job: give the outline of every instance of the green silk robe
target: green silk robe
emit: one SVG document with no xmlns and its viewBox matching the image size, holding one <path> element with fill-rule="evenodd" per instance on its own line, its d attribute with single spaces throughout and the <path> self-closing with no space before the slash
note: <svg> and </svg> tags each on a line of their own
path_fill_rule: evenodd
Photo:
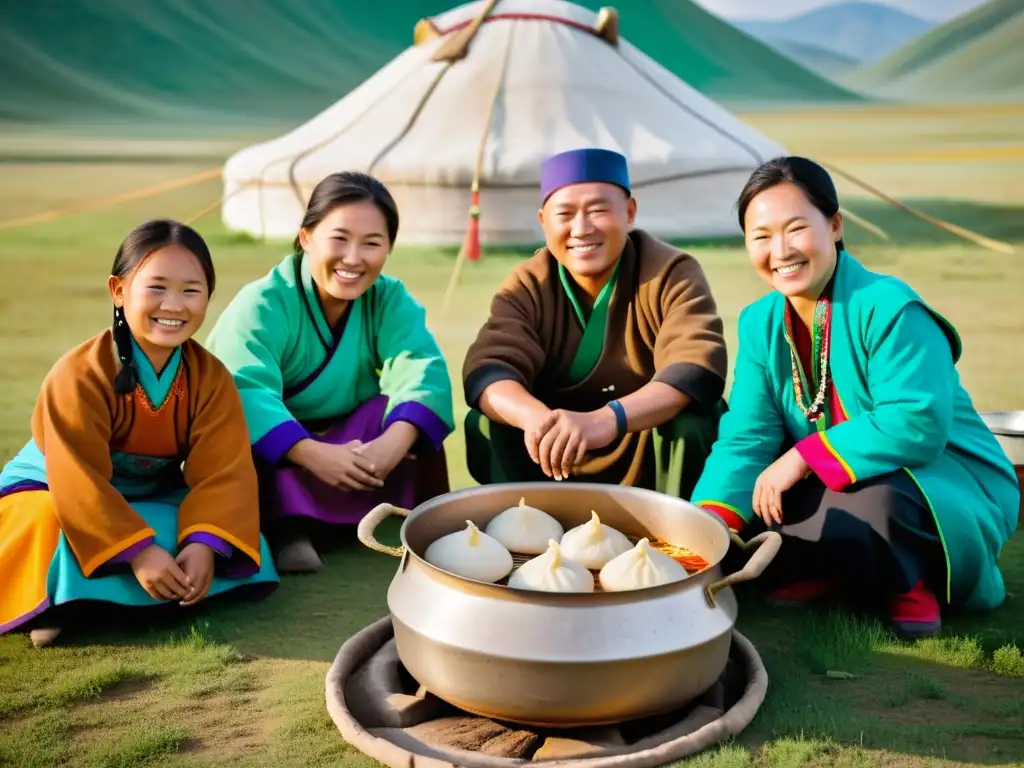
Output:
<svg viewBox="0 0 1024 768">
<path fill-rule="evenodd" d="M 388 398 L 383 427 L 396 420 L 408 421 L 419 429 L 423 438 L 437 451 L 454 428 L 451 382 L 446 362 L 426 323 L 426 312 L 398 279 L 382 274 L 332 329 L 326 322 L 306 258 L 289 255 L 267 275 L 243 287 L 220 316 L 205 345 L 230 369 L 239 389 L 255 454 L 269 464 L 277 464 L 295 443 L 310 436 L 309 422 L 325 422 L 346 417 L 373 398 L 383 395 Z"/>
</svg>

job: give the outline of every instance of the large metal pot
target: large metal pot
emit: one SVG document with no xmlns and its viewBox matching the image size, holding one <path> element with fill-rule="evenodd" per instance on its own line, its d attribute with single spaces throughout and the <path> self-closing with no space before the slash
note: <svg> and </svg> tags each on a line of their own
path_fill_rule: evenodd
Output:
<svg viewBox="0 0 1024 768">
<path fill-rule="evenodd" d="M 495 719 L 537 726 L 564 727 L 605 724 L 671 711 L 699 696 L 717 681 L 727 661 L 738 606 L 729 585 L 756 578 L 777 554 L 782 538 L 769 531 L 741 546 L 753 553 L 741 571 L 723 578 L 719 564 L 730 546 L 730 533 L 722 520 L 690 503 L 658 493 L 623 486 L 576 483 L 525 483 L 482 486 L 439 496 L 410 512 L 381 504 L 361 521 L 357 535 L 366 546 L 402 558 L 387 595 L 399 655 L 406 670 L 432 694 L 466 711 Z M 635 538 L 645 536 L 694 551 L 710 563 L 708 568 L 680 582 L 630 592 L 573 594 L 535 592 L 471 580 L 441 570 L 422 559 L 428 545 L 441 536 L 463 529 L 469 519 L 482 529 L 496 515 L 522 498 L 558 519 L 566 529 L 587 521 L 595 509 L 603 522 Z M 401 529 L 402 548 L 386 547 L 375 540 L 373 531 L 389 515 L 408 516 Z"/>
</svg>

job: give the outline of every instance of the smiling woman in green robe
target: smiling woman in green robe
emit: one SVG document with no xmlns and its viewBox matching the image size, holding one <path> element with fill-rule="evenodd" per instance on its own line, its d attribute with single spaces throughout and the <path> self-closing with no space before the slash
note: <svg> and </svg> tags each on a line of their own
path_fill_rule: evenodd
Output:
<svg viewBox="0 0 1024 768">
<path fill-rule="evenodd" d="M 549 157 L 542 169 L 542 204 L 539 214 L 547 245 L 513 271 L 493 298 L 490 315 L 467 353 L 463 372 L 465 395 L 470 408 L 466 421 L 467 459 L 472 476 L 480 483 L 560 479 L 632 485 L 686 497 L 699 476 L 716 431 L 726 372 L 726 355 L 722 322 L 702 270 L 695 258 L 633 227 L 638 204 L 631 194 L 625 157 L 607 150 L 584 148 Z"/>
<path fill-rule="evenodd" d="M 773 586 L 773 602 L 800 605 L 835 593 L 880 602 L 895 630 L 910 637 L 934 634 L 941 629 L 940 598 L 945 605 L 991 610 L 1002 603 L 1007 592 L 997 563 L 1001 549 L 1016 529 L 1020 489 L 1011 463 L 975 409 L 955 369 L 963 348 L 954 327 L 904 282 L 869 270 L 844 249 L 838 198 L 828 172 L 807 158 L 791 157 L 771 161 L 755 171 L 739 199 L 739 217 L 753 268 L 774 290 L 740 312 L 738 352 L 729 409 L 692 499 L 747 535 L 766 525 L 783 534 L 782 549 L 761 580 Z"/>
<path fill-rule="evenodd" d="M 426 311 L 399 279 L 382 273 L 397 236 L 400 221 L 394 200 L 381 181 L 362 173 L 340 172 L 324 178 L 313 191 L 291 253 L 265 276 L 243 287 L 221 315 L 206 344 L 232 372 L 241 395 L 261 482 L 261 515 L 281 572 L 315 571 L 323 564 L 312 540 L 338 528 L 352 529 L 373 506 L 386 502 L 407 509 L 449 489 L 443 443 L 453 429 L 451 384 L 445 360 L 426 322 Z"/>
</svg>

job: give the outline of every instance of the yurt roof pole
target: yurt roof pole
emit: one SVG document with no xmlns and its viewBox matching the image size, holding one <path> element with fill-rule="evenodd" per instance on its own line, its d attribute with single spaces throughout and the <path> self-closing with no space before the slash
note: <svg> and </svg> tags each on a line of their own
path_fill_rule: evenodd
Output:
<svg viewBox="0 0 1024 768">
<path fill-rule="evenodd" d="M 432 61 L 445 61 L 451 63 L 465 57 L 468 53 L 470 45 L 474 39 L 478 30 L 485 20 L 493 11 L 499 0 L 489 0 L 478 16 L 473 19 L 471 23 L 451 36 L 441 44 L 431 57 Z"/>
</svg>

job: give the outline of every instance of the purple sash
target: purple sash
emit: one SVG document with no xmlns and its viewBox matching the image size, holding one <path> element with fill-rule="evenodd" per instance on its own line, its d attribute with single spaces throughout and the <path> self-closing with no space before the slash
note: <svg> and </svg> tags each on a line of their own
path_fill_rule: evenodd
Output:
<svg viewBox="0 0 1024 768">
<path fill-rule="evenodd" d="M 418 459 L 401 461 L 388 477 L 383 488 L 369 491 L 347 491 L 328 486 L 305 469 L 289 463 L 273 466 L 260 463 L 261 515 L 265 521 L 297 516 L 309 518 L 333 525 L 353 525 L 380 503 L 389 503 L 409 510 L 415 505 L 417 476 L 415 464 Z M 386 396 L 379 396 L 366 402 L 352 413 L 338 421 L 319 434 L 313 433 L 316 440 L 339 446 L 353 440 L 368 442 L 380 436 L 383 431 L 382 424 L 388 400 Z"/>
</svg>

